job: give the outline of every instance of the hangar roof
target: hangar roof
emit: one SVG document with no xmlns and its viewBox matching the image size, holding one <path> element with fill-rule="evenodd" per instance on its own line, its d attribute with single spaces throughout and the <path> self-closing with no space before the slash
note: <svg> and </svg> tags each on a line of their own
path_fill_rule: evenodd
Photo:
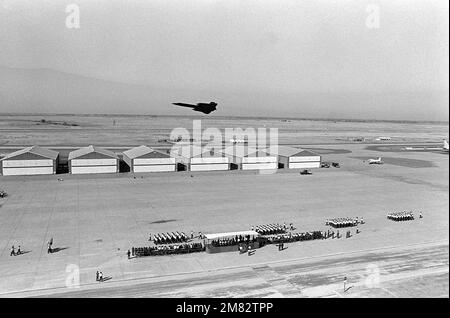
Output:
<svg viewBox="0 0 450 318">
<path fill-rule="evenodd" d="M 137 158 L 151 154 L 153 154 L 153 156 L 147 156 L 150 157 L 155 157 L 159 158 L 164 157 L 164 158 L 169 157 L 171 156 L 169 155 L 144 145 L 141 146 L 137 147 L 136 147 L 123 152 L 123 155 L 127 156 L 128 158 L 133 159 Z"/>
<path fill-rule="evenodd" d="M 227 147 L 221 152 L 223 153 L 230 156 L 243 157 L 265 157 L 269 156 L 269 154 L 263 150 L 243 145 L 235 145 Z"/>
<path fill-rule="evenodd" d="M 316 153 L 309 150 L 302 150 L 302 151 L 296 154 L 295 156 L 320 156 L 320 155 Z"/>
<path fill-rule="evenodd" d="M 207 148 L 205 149 L 199 146 L 195 145 L 189 145 L 191 144 L 187 145 L 182 145 L 173 147 L 171 152 L 172 156 L 179 156 L 187 158 L 211 157 L 222 157 L 223 152 L 219 149 L 211 154 L 211 149 Z"/>
<path fill-rule="evenodd" d="M 221 152 L 227 155 L 241 157 L 248 156 L 249 154 L 253 154 L 258 152 L 258 150 L 256 148 L 250 147 L 243 145 L 235 145 L 224 148 Z"/>
<path fill-rule="evenodd" d="M 0 160 L 3 160 L 10 159 L 26 153 L 30 153 L 50 159 L 54 160 L 58 157 L 59 153 L 58 152 L 36 146 L 31 146 L 6 155 L 5 157 Z"/>
<path fill-rule="evenodd" d="M 282 145 L 276 147 L 272 146 L 264 150 L 266 152 L 273 155 L 277 155 L 287 157 L 314 156 L 319 156 L 319 155 L 311 151 L 302 149 L 284 146 L 280 146 Z"/>
<path fill-rule="evenodd" d="M 68 161 L 94 152 L 102 154 L 113 158 L 118 159 L 118 157 L 114 152 L 98 147 L 96 147 L 92 145 L 90 145 L 90 146 L 78 149 L 69 153 Z"/>
</svg>

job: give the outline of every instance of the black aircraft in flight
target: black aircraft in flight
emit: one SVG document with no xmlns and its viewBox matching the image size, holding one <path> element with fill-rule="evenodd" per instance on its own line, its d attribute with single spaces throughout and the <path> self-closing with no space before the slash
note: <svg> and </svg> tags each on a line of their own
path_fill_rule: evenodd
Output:
<svg viewBox="0 0 450 318">
<path fill-rule="evenodd" d="M 173 105 L 179 106 L 192 108 L 195 111 L 201 112 L 205 114 L 209 114 L 214 111 L 216 110 L 217 103 L 213 102 L 209 102 L 211 103 L 197 103 L 196 105 L 192 104 L 182 103 L 173 103 Z"/>
</svg>

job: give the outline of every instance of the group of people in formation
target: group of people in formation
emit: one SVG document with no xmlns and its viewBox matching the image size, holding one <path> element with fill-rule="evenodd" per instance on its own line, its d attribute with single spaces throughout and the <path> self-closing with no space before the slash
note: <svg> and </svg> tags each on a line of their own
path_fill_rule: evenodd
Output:
<svg viewBox="0 0 450 318">
<path fill-rule="evenodd" d="M 259 225 L 255 227 L 253 225 L 251 228 L 252 231 L 255 231 L 261 235 L 268 235 L 281 234 L 286 233 L 287 230 L 295 230 L 293 223 L 289 223 L 289 228 L 284 222 L 283 225 L 277 223 L 275 224 Z"/>
<path fill-rule="evenodd" d="M 154 235 L 152 239 L 152 237 L 151 233 L 149 236 L 149 241 L 153 241 L 155 245 L 156 244 L 169 244 L 187 242 L 188 240 L 188 236 L 183 232 L 179 233 L 181 232 L 175 231 L 177 232 L 167 233 L 159 233 Z"/>
<path fill-rule="evenodd" d="M 330 226 L 337 228 L 348 227 L 356 226 L 360 224 L 364 224 L 365 222 L 363 218 L 357 218 L 359 217 L 354 218 L 342 217 L 343 218 L 339 218 L 327 219 L 325 225 Z"/>
<path fill-rule="evenodd" d="M 311 231 L 313 232 L 295 233 L 289 233 L 279 234 L 279 235 L 268 238 L 268 243 L 273 244 L 280 244 L 293 242 L 310 240 L 321 239 L 325 238 L 325 234 L 321 231 Z M 283 245 L 282 248 L 280 250 L 284 249 Z"/>
<path fill-rule="evenodd" d="M 395 221 L 403 221 L 414 220 L 414 213 L 411 211 L 404 211 L 400 212 L 392 212 L 387 214 L 387 219 L 389 219 Z M 419 218 L 423 218 L 423 215 L 421 211 L 419 213 Z"/>
<path fill-rule="evenodd" d="M 252 236 L 248 235 L 244 236 L 245 235 L 236 235 L 235 237 L 227 238 L 221 238 L 216 240 L 212 240 L 210 244 L 215 247 L 224 246 L 230 246 L 237 245 L 241 243 L 245 243 L 247 244 L 252 243 L 256 241 L 256 238 Z"/>
</svg>

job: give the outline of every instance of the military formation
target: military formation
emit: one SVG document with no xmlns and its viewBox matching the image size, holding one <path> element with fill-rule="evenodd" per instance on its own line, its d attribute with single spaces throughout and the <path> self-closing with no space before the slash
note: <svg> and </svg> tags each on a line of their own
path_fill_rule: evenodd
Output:
<svg viewBox="0 0 450 318">
<path fill-rule="evenodd" d="M 288 243 L 302 241 L 321 239 L 325 238 L 324 237 L 324 233 L 321 231 L 311 231 L 313 232 L 295 233 L 287 233 L 279 235 L 274 236 L 267 238 L 267 243 L 269 244 L 273 244 Z"/>
<path fill-rule="evenodd" d="M 359 224 L 363 224 L 365 223 L 362 217 L 359 219 L 358 217 L 354 218 L 351 218 L 345 217 L 343 218 L 339 218 L 327 219 L 325 224 L 328 226 L 331 226 L 335 228 L 351 227 L 356 226 Z"/>
<path fill-rule="evenodd" d="M 156 234 L 153 236 L 153 240 L 154 244 L 158 245 L 162 244 L 166 244 L 183 243 L 188 241 L 188 237 L 187 236 L 184 232 L 179 233 L 181 232 L 175 231 L 177 232 L 167 233 L 160 233 Z M 152 241 L 152 238 L 150 234 L 149 240 Z"/>
<path fill-rule="evenodd" d="M 295 228 L 292 223 L 286 224 L 273 223 L 264 225 L 252 226 L 251 230 L 256 232 L 261 236 L 257 237 L 246 235 L 242 235 L 228 238 L 224 238 L 210 241 L 212 247 L 249 245 L 258 241 L 260 246 L 268 244 L 277 244 L 281 246 L 280 250 L 284 250 L 284 243 L 333 238 L 331 239 L 343 237 L 340 233 L 333 230 L 304 232 L 300 233 L 294 233 Z M 184 232 L 159 233 L 149 237 L 149 240 L 153 242 L 156 246 L 142 247 L 134 247 L 127 252 L 128 258 L 135 257 L 159 255 L 179 254 L 206 251 L 205 242 L 187 242 L 194 239 L 194 233 L 192 230 L 189 238 Z M 354 218 L 345 217 L 341 218 L 326 219 L 326 225 L 334 228 L 357 227 L 356 234 L 360 233 L 358 225 L 366 223 L 363 218 Z M 414 220 L 414 213 L 404 211 L 400 212 L 387 213 L 387 218 L 396 221 Z M 352 237 L 350 230 L 345 233 L 346 238 Z M 197 239 L 204 239 L 205 237 L 200 231 Z M 422 212 L 419 212 L 419 218 L 422 218 Z"/>
<path fill-rule="evenodd" d="M 232 238 L 226 238 L 214 240 L 212 240 L 210 244 L 215 247 L 226 246 L 231 246 L 245 243 L 246 244 L 254 243 L 257 239 L 248 235 L 244 236 L 242 235 L 236 236 Z"/>
<path fill-rule="evenodd" d="M 288 229 L 288 228 L 285 222 L 283 225 L 281 225 L 277 223 L 275 224 L 259 225 L 255 227 L 251 226 L 253 227 L 251 229 L 255 231 L 261 235 L 268 235 L 281 234 L 285 233 Z M 289 224 L 289 230 L 293 230 L 294 228 L 292 223 Z"/>
<path fill-rule="evenodd" d="M 388 213 L 386 218 L 394 221 L 405 221 L 414 220 L 414 215 L 412 211 L 406 212 L 408 211 L 403 211 L 401 212 L 396 212 Z M 420 211 L 419 216 L 421 218 L 422 218 L 422 214 Z"/>
</svg>

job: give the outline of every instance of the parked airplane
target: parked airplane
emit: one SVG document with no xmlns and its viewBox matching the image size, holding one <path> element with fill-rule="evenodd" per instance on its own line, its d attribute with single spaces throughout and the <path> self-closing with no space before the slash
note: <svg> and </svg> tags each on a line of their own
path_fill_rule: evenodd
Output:
<svg viewBox="0 0 450 318">
<path fill-rule="evenodd" d="M 449 144 L 447 140 L 445 139 L 444 138 L 442 147 L 406 147 L 402 148 L 403 150 L 410 151 L 428 151 L 449 152 Z"/>
<path fill-rule="evenodd" d="M 443 150 L 449 152 L 449 145 L 448 141 L 444 139 L 444 141 Z"/>
<path fill-rule="evenodd" d="M 370 164 L 381 164 L 385 163 L 383 162 L 381 157 L 376 158 L 378 159 L 369 159 L 368 162 Z"/>
<path fill-rule="evenodd" d="M 216 110 L 217 103 L 213 102 L 209 102 L 211 103 L 197 103 L 196 105 L 192 104 L 182 103 L 173 103 L 173 105 L 179 106 L 192 108 L 195 111 L 201 112 L 205 114 L 208 114 Z"/>
</svg>

